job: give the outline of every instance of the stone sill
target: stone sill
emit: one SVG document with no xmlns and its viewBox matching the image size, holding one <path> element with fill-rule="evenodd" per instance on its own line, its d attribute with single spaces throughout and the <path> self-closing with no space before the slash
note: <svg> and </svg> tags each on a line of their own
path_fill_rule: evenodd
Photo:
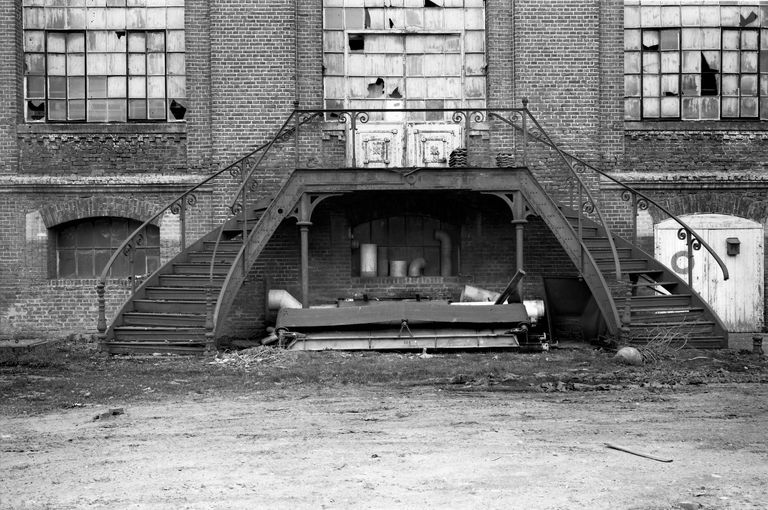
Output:
<svg viewBox="0 0 768 510">
<path fill-rule="evenodd" d="M 624 121 L 624 127 L 625 133 L 633 131 L 732 131 L 744 132 L 757 131 L 768 131 L 768 121 L 740 121 L 676 121 Z"/>
<path fill-rule="evenodd" d="M 98 135 L 115 134 L 129 135 L 136 134 L 185 134 L 187 130 L 186 122 L 159 122 L 155 123 L 83 123 L 59 124 L 31 123 L 17 124 L 17 131 L 18 135 L 29 134 L 39 134 L 43 135 L 58 134 L 68 134 L 72 135 L 85 134 L 94 134 Z"/>
</svg>

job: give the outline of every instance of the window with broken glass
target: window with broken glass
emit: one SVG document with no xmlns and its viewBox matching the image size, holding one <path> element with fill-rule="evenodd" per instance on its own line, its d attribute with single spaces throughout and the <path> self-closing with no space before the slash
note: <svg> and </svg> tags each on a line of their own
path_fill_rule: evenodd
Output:
<svg viewBox="0 0 768 510">
<path fill-rule="evenodd" d="M 625 4 L 625 120 L 675 120 L 768 119 L 768 14 L 768 5 L 672 4 L 676 2 L 649 5 L 627 0 Z"/>
<path fill-rule="evenodd" d="M 485 13 L 483 0 L 426 0 L 403 2 L 379 0 L 324 0 L 323 20 L 324 34 L 324 88 L 326 108 L 352 108 L 367 109 L 390 108 L 427 108 L 435 111 L 409 114 L 408 119 L 415 121 L 441 121 L 450 119 L 450 113 L 438 110 L 456 108 L 484 108 L 486 93 L 485 60 Z M 369 120 L 403 120 L 396 114 L 372 113 Z"/>
<path fill-rule="evenodd" d="M 25 119 L 30 122 L 92 122 L 183 121 L 186 111 L 184 0 L 23 0 Z"/>
</svg>

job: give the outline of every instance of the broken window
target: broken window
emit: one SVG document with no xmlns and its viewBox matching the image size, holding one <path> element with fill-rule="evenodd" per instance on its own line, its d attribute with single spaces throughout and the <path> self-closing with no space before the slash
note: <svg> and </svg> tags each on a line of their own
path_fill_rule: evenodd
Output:
<svg viewBox="0 0 768 510">
<path fill-rule="evenodd" d="M 768 119 L 768 29 L 760 28 L 761 18 L 764 27 L 768 22 L 768 10 L 757 5 L 722 5 L 667 2 L 663 5 L 629 5 L 625 7 L 625 120 L 676 118 L 687 120 L 714 120 L 723 118 Z"/>
<path fill-rule="evenodd" d="M 411 2 L 405 5 L 387 1 L 367 1 L 361 10 L 361 2 L 353 0 L 324 0 L 324 95 L 327 108 L 339 106 L 366 109 L 405 108 L 423 108 L 440 104 L 441 108 L 484 107 L 486 94 L 485 43 L 485 13 L 482 2 L 447 2 L 443 0 L 423 0 L 422 6 Z M 402 120 L 403 114 L 378 113 L 371 113 L 370 120 Z M 420 121 L 428 120 L 423 112 L 408 114 L 409 120 Z M 429 120 L 444 120 L 445 113 L 430 112 Z"/>
<path fill-rule="evenodd" d="M 123 2 L 106 8 L 83 2 L 62 2 L 58 0 L 24 0 L 24 76 L 26 107 L 25 117 L 29 121 L 74 122 L 116 122 L 158 120 L 182 120 L 186 112 L 184 9 L 178 1 L 155 1 L 141 6 Z"/>
</svg>

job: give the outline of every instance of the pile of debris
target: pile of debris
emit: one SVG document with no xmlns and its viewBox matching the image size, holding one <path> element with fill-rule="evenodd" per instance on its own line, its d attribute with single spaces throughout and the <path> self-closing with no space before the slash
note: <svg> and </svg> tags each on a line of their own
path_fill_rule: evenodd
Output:
<svg viewBox="0 0 768 510">
<path fill-rule="evenodd" d="M 286 363 L 291 363 L 295 358 L 295 354 L 289 353 L 283 349 L 266 346 L 258 346 L 238 351 L 227 351 L 218 353 L 214 359 L 208 364 L 223 365 L 241 368 L 248 368 L 252 366 L 273 366 L 279 368 L 285 368 Z"/>
</svg>

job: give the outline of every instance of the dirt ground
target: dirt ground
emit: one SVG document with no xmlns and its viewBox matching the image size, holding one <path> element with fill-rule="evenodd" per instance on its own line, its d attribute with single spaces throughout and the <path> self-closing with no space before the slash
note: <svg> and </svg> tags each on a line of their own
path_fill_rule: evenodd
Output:
<svg viewBox="0 0 768 510">
<path fill-rule="evenodd" d="M 484 354 L 433 358 L 320 355 L 293 358 L 298 370 L 311 366 L 336 367 L 326 381 L 302 382 L 285 359 L 278 360 L 275 371 L 291 375 L 259 385 L 249 385 L 246 373 L 262 381 L 270 375 L 269 367 L 235 369 L 223 361 L 158 361 L 160 375 L 150 383 L 159 388 L 160 377 L 179 392 L 153 390 L 144 379 L 134 394 L 124 394 L 118 401 L 102 396 L 92 402 L 86 394 L 97 391 L 98 382 L 76 389 L 51 384 L 61 370 L 7 365 L 0 373 L 0 389 L 6 404 L 0 405 L 0 508 L 333 508 L 712 509 L 768 508 L 768 446 L 765 429 L 768 418 L 768 374 L 764 360 L 734 353 L 712 355 L 686 351 L 686 358 L 662 369 L 667 374 L 676 366 L 676 382 L 663 382 L 658 372 L 640 368 L 614 370 L 609 385 L 602 376 L 616 368 L 609 354 L 582 352 L 495 355 L 505 369 L 507 385 L 481 381 L 477 375 L 402 383 L 409 378 L 403 367 L 435 364 L 449 373 L 472 367 Z M 347 382 L 338 375 L 369 360 L 400 366 L 398 381 Z M 101 360 L 71 364 L 81 386 L 91 365 L 101 380 L 114 382 L 104 371 L 123 375 L 152 359 Z M 191 364 L 208 375 L 208 387 L 189 388 L 181 377 Z M 661 462 L 605 447 L 606 442 L 673 461 Z M 95 416 L 119 405 L 125 414 Z M 594 372 L 589 378 L 567 379 L 566 374 Z M 723 378 L 739 368 L 751 375 Z M 77 391 L 80 403 L 63 394 Z M 36 391 L 48 385 L 55 392 Z"/>
</svg>

